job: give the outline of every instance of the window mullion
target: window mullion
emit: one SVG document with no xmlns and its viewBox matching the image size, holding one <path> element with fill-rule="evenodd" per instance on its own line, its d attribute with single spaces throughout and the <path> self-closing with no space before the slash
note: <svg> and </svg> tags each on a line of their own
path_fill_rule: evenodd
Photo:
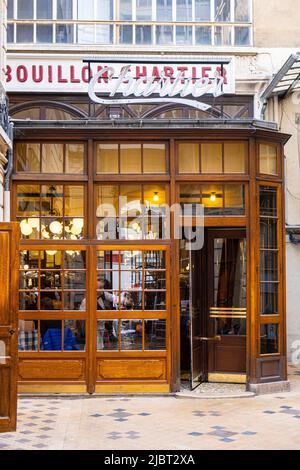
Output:
<svg viewBox="0 0 300 470">
<path fill-rule="evenodd" d="M 157 0 L 152 0 L 152 21 L 157 21 Z"/>
<path fill-rule="evenodd" d="M 172 21 L 175 22 L 176 22 L 176 0 L 173 0 L 172 3 Z"/>
<path fill-rule="evenodd" d="M 211 0 L 211 9 L 210 7 L 211 13 L 211 21 L 214 22 L 215 20 L 215 0 Z"/>
<path fill-rule="evenodd" d="M 137 4 L 136 6 L 137 0 L 131 0 L 131 7 L 132 21 L 136 21 L 137 13 Z"/>
</svg>

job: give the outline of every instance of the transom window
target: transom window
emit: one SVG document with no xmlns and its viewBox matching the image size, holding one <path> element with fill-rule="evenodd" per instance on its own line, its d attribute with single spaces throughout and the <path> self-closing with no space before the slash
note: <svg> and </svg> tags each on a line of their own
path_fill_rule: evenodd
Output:
<svg viewBox="0 0 300 470">
<path fill-rule="evenodd" d="M 87 2 L 83 0 L 8 0 L 8 43 L 43 43 L 104 44 L 171 45 L 179 44 L 194 45 L 225 45 L 248 46 L 252 44 L 252 0 L 91 0 Z"/>
</svg>

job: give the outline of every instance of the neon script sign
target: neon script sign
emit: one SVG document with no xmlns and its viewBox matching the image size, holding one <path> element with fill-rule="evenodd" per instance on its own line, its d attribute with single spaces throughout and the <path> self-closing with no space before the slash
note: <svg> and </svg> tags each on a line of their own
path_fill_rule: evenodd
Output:
<svg viewBox="0 0 300 470">
<path fill-rule="evenodd" d="M 224 87 L 228 85 L 226 68 L 219 66 L 208 65 L 204 66 L 189 66 L 176 65 L 171 66 L 159 65 L 149 66 L 149 64 L 134 66 L 132 64 L 124 65 L 118 64 L 101 67 L 92 78 L 89 84 L 88 93 L 91 100 L 96 103 L 105 105 L 120 104 L 139 104 L 172 103 L 187 105 L 203 111 L 208 110 L 211 106 L 196 99 L 207 94 L 217 97 L 224 94 Z M 103 97 L 104 92 L 109 96 Z"/>
</svg>

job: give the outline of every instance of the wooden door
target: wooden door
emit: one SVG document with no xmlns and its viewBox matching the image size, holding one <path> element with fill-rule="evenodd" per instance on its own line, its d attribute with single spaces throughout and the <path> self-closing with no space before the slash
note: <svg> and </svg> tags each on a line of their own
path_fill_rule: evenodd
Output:
<svg viewBox="0 0 300 470">
<path fill-rule="evenodd" d="M 168 245 L 131 245 L 96 246 L 94 253 L 94 263 L 95 267 L 93 285 L 93 301 L 92 306 L 94 310 L 92 323 L 93 343 L 93 350 L 95 354 L 95 390 L 100 393 L 133 392 L 169 392 L 170 386 L 170 350 L 171 346 L 170 331 L 170 258 Z"/>
<path fill-rule="evenodd" d="M 10 432 L 16 430 L 17 395 L 17 370 L 18 348 L 17 321 L 18 278 L 18 256 L 19 234 L 18 224 L 14 223 L 0 223 L 0 325 L 0 432 Z"/>
<path fill-rule="evenodd" d="M 208 348 L 208 380 L 217 381 L 223 374 L 232 374 L 230 381 L 234 381 L 235 374 L 245 374 L 246 370 L 246 309 L 247 289 L 246 235 L 244 230 L 214 230 L 208 231 L 208 336 L 207 340 Z"/>
</svg>

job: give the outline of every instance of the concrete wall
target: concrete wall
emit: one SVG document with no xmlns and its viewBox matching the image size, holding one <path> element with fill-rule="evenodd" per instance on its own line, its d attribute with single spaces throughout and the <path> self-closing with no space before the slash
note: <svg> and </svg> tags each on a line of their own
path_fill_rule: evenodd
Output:
<svg viewBox="0 0 300 470">
<path fill-rule="evenodd" d="M 254 38 L 254 47 L 286 47 L 295 48 L 300 47 L 300 36 L 299 31 L 300 17 L 299 0 L 253 0 Z"/>
</svg>

